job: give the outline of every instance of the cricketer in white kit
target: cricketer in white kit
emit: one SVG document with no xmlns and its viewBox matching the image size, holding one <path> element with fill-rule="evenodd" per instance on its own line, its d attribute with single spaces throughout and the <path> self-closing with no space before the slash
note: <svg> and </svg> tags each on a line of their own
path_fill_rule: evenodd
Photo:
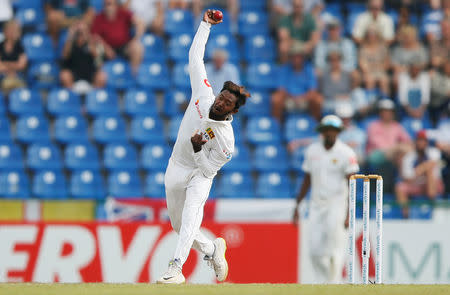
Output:
<svg viewBox="0 0 450 295">
<path fill-rule="evenodd" d="M 324 116 L 319 125 L 318 130 L 321 134 L 321 140 L 310 145 L 305 152 L 305 157 L 303 165 L 305 176 L 299 193 L 297 197 L 294 213 L 294 223 L 298 224 L 298 206 L 311 187 L 311 194 L 309 212 L 309 234 L 308 239 L 311 261 L 313 268 L 316 283 L 340 283 L 344 264 L 344 251 L 346 244 L 346 229 L 348 225 L 348 178 L 353 174 L 359 171 L 356 154 L 350 147 L 336 138 L 343 128 L 343 124 L 340 118 L 334 115 Z"/>
<path fill-rule="evenodd" d="M 221 23 L 212 18 L 213 10 L 208 10 L 200 24 L 189 51 L 189 70 L 192 92 L 192 96 L 190 102 L 180 126 L 177 139 L 165 175 L 165 187 L 168 212 L 172 226 L 179 236 L 173 259 L 170 263 L 167 272 L 156 283 L 178 284 L 186 282 L 182 272 L 182 267 L 186 260 L 192 247 L 204 254 L 206 259 L 215 270 L 217 280 L 222 281 L 226 279 L 228 272 L 228 265 L 225 257 L 226 245 L 225 240 L 221 238 L 212 241 L 200 232 L 200 228 L 203 216 L 204 205 L 208 197 L 212 182 L 218 170 L 231 159 L 234 149 L 234 135 L 232 126 L 233 114 L 237 113 L 240 106 L 244 105 L 249 94 L 245 91 L 244 87 L 239 86 L 230 81 L 225 82 L 222 90 L 216 98 L 208 81 L 203 59 L 206 45 L 210 31 L 211 25 Z"/>
</svg>

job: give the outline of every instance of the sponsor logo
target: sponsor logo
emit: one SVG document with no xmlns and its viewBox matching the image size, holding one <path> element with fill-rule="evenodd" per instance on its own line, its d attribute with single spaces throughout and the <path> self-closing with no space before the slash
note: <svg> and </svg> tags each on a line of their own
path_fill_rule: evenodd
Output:
<svg viewBox="0 0 450 295">
<path fill-rule="evenodd" d="M 201 120 L 203 117 L 203 116 L 200 110 L 199 104 L 199 100 L 198 98 L 195 102 L 195 106 Z"/>
<path fill-rule="evenodd" d="M 211 87 L 211 85 L 208 80 L 209 79 L 204 79 L 204 83 L 205 83 L 207 87 Z"/>
<path fill-rule="evenodd" d="M 213 131 L 209 126 L 206 130 L 207 134 L 208 134 L 210 139 L 212 139 L 216 136 L 215 135 Z"/>
</svg>

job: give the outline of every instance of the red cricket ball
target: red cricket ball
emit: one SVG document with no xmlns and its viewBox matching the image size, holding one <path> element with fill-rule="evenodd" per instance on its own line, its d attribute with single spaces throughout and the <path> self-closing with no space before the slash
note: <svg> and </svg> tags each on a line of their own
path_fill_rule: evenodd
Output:
<svg viewBox="0 0 450 295">
<path fill-rule="evenodd" d="M 219 21 L 223 19 L 223 15 L 221 11 L 219 10 L 215 10 L 213 14 L 213 18 L 215 21 Z"/>
</svg>

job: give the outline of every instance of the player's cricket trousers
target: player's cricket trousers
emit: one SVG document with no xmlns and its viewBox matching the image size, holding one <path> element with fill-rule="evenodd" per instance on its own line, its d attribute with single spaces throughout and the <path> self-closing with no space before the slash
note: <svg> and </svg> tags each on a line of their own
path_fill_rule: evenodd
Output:
<svg viewBox="0 0 450 295">
<path fill-rule="evenodd" d="M 200 232 L 200 227 L 203 217 L 203 212 L 204 206 L 209 194 L 213 179 L 205 177 L 199 169 L 183 166 L 171 158 L 165 173 L 165 188 L 168 212 L 173 229 L 179 234 L 179 237 L 174 255 L 174 259 L 179 259 L 182 265 L 187 259 L 191 246 L 206 255 L 212 256 L 214 250 L 214 246 L 213 242 Z"/>
</svg>

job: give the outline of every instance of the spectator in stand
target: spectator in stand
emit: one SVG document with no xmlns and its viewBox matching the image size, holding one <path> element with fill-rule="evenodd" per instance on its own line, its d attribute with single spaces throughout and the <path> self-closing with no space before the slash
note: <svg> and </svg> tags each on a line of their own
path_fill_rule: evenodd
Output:
<svg viewBox="0 0 450 295">
<path fill-rule="evenodd" d="M 441 154 L 438 148 L 429 146 L 426 131 L 424 130 L 418 132 L 416 136 L 415 149 L 406 154 L 403 158 L 400 171 L 401 181 L 397 183 L 395 188 L 397 200 L 401 207 L 404 218 L 408 218 L 408 206 L 409 198 L 426 195 L 429 199 L 434 200 L 438 194 L 443 194 L 444 188 L 441 173 Z"/>
<path fill-rule="evenodd" d="M 426 35 L 426 39 L 430 44 L 436 41 L 441 39 L 441 33 L 442 35 L 441 26 L 441 22 L 445 19 L 450 19 L 450 0 L 430 0 L 431 10 L 424 15 L 422 23 L 422 28 Z"/>
<path fill-rule="evenodd" d="M 136 72 L 142 60 L 143 52 L 143 47 L 140 40 L 145 31 L 145 26 L 144 22 L 127 10 L 122 8 L 118 4 L 117 0 L 104 0 L 104 10 L 96 16 L 93 23 L 92 30 L 95 41 L 103 46 L 105 55 L 108 59 L 113 59 L 119 56 L 122 57 L 129 57 L 133 71 Z M 132 27 L 134 24 L 135 32 L 133 38 L 130 32 Z"/>
<path fill-rule="evenodd" d="M 4 26 L 4 39 L 0 44 L 0 75 L 2 76 L 1 87 L 2 91 L 8 92 L 12 89 L 25 86 L 25 84 L 20 76 L 25 69 L 27 64 L 27 57 L 24 51 L 24 49 L 21 43 L 21 29 L 19 24 L 14 20 L 10 20 Z"/>
<path fill-rule="evenodd" d="M 343 121 L 344 129 L 339 135 L 339 139 L 341 140 L 352 148 L 356 154 L 358 159 L 358 163 L 363 164 L 365 161 L 365 151 L 366 147 L 367 137 L 366 133 L 353 122 L 354 110 L 352 104 L 341 104 L 336 111 L 336 115 L 340 117 Z"/>
<path fill-rule="evenodd" d="M 2 8 L 0 11 L 0 28 L 6 22 L 12 19 L 13 15 L 14 15 L 13 10 L 12 4 L 10 0 L 0 0 L 0 7 Z"/>
<path fill-rule="evenodd" d="M 307 51 L 304 44 L 298 43 L 294 43 L 290 51 L 291 64 L 281 68 L 278 77 L 278 88 L 272 95 L 272 115 L 280 121 L 282 120 L 285 107 L 292 110 L 295 109 L 303 109 L 306 103 L 309 110 L 310 114 L 318 120 L 321 118 L 322 97 L 317 91 L 317 82 L 313 67 L 304 59 Z"/>
<path fill-rule="evenodd" d="M 162 0 L 127 0 L 123 3 L 123 7 L 131 12 L 145 23 L 146 28 L 147 28 L 152 32 L 158 35 L 164 35 L 164 12 L 167 7 L 167 3 Z"/>
<path fill-rule="evenodd" d="M 388 71 L 390 67 L 390 60 L 388 48 L 383 40 L 379 37 L 379 33 L 375 27 L 369 27 L 366 31 L 366 35 L 359 52 L 359 65 L 361 69 L 364 82 L 367 89 L 371 91 L 375 90 L 377 85 L 385 96 L 389 96 L 390 90 Z"/>
<path fill-rule="evenodd" d="M 278 21 L 281 17 L 290 15 L 292 12 L 293 7 L 292 6 L 292 0 L 274 0 L 272 1 L 271 2 L 271 10 L 272 12 L 276 17 Z"/>
<path fill-rule="evenodd" d="M 168 1 L 169 5 L 169 9 L 181 9 L 186 10 L 191 9 L 191 10 L 196 18 L 200 17 L 201 15 L 202 5 L 202 1 L 200 0 L 170 0 Z"/>
<path fill-rule="evenodd" d="M 409 69 L 407 72 L 403 72 L 399 75 L 398 88 L 398 97 L 400 103 L 408 115 L 418 119 L 422 118 L 427 108 L 430 101 L 430 77 L 428 72 L 422 71 L 422 60 L 410 60 Z"/>
<path fill-rule="evenodd" d="M 319 93 L 321 93 L 324 98 L 323 108 L 325 112 L 334 113 L 339 105 L 350 103 L 351 81 L 351 73 L 343 69 L 341 63 L 342 56 L 340 51 L 330 51 L 328 54 L 327 59 L 329 66 L 329 70 L 322 73 L 319 79 Z"/>
<path fill-rule="evenodd" d="M 236 66 L 228 62 L 228 52 L 221 49 L 217 49 L 213 52 L 212 61 L 206 64 L 206 70 L 208 77 L 208 79 L 213 89 L 213 93 L 218 94 L 222 91 L 223 86 L 226 81 L 232 81 L 238 84 L 240 84 L 239 72 Z"/>
<path fill-rule="evenodd" d="M 350 94 L 352 107 L 356 112 L 358 118 L 362 118 L 366 117 L 370 113 L 371 113 L 374 105 L 377 98 L 374 93 L 370 93 L 365 89 L 361 87 L 361 79 L 360 75 L 356 74 L 352 76 L 352 89 Z"/>
<path fill-rule="evenodd" d="M 351 72 L 355 70 L 357 65 L 357 50 L 353 42 L 349 39 L 341 36 L 341 28 L 339 20 L 334 19 L 327 24 L 328 34 L 328 39 L 322 39 L 318 44 L 315 51 L 314 60 L 315 65 L 316 69 L 320 74 L 328 70 L 327 56 L 329 52 L 334 51 L 340 52 L 342 59 L 341 61 L 342 65 L 342 69 L 346 71 Z"/>
<path fill-rule="evenodd" d="M 450 60 L 450 18 L 448 19 L 444 19 L 441 23 L 441 33 L 442 31 L 441 39 L 436 41 L 432 42 L 430 49 L 431 63 L 432 66 L 435 70 L 441 67 L 446 60 Z"/>
<path fill-rule="evenodd" d="M 352 34 L 355 41 L 359 44 L 363 42 L 369 28 L 375 28 L 382 40 L 389 44 L 393 42 L 395 37 L 394 32 L 394 24 L 392 18 L 387 14 L 383 10 L 383 0 L 369 0 L 368 5 L 368 11 L 360 14 L 357 18 L 354 25 Z"/>
<path fill-rule="evenodd" d="M 307 54 L 311 54 L 320 39 L 320 34 L 317 29 L 315 21 L 312 15 L 304 12 L 303 5 L 303 0 L 293 0 L 293 13 L 282 18 L 278 27 L 279 51 L 280 63 L 286 63 L 289 58 L 289 51 L 295 41 L 303 43 Z"/>
<path fill-rule="evenodd" d="M 437 137 L 434 138 L 436 143 L 436 147 L 441 151 L 443 158 L 444 162 L 444 166 L 447 166 L 446 172 L 447 172 L 444 178 L 446 191 L 448 193 L 450 193 L 450 168 L 449 170 L 450 164 L 450 121 L 447 121 L 440 124 L 439 128 L 437 131 Z M 450 115 L 450 106 L 446 109 L 448 117 Z"/>
<path fill-rule="evenodd" d="M 400 45 L 396 46 L 393 50 L 392 55 L 392 64 L 394 72 L 394 83 L 398 82 L 398 75 L 406 71 L 407 71 L 408 65 L 413 62 L 424 68 L 428 62 L 428 53 L 424 46 L 420 42 L 417 35 L 417 31 L 415 27 L 407 25 L 408 26 L 403 26 L 399 33 L 399 39 Z"/>
<path fill-rule="evenodd" d="M 83 93 L 89 90 L 91 83 L 95 87 L 104 87 L 106 83 L 106 74 L 100 70 L 100 64 L 98 64 L 98 58 L 100 54 L 99 50 L 94 43 L 87 24 L 81 21 L 69 29 L 67 39 L 63 49 L 62 57 L 63 59 L 62 68 L 60 75 L 61 84 L 67 88 L 74 88 L 75 91 Z"/>
<path fill-rule="evenodd" d="M 90 24 L 94 16 L 94 11 L 89 5 L 89 0 L 74 0 L 70 1 L 58 0 L 47 0 L 45 7 L 47 18 L 47 23 L 48 31 L 52 39 L 56 42 L 59 38 L 60 31 L 65 28 L 67 28 L 74 24 L 79 20 L 83 20 Z"/>
<path fill-rule="evenodd" d="M 392 192 L 394 184 L 393 180 L 395 177 L 395 168 L 394 163 L 398 167 L 400 163 L 402 156 L 411 150 L 412 146 L 410 137 L 402 125 L 395 120 L 395 107 L 393 102 L 388 99 L 383 99 L 378 102 L 379 112 L 379 119 L 370 124 L 367 131 L 368 138 L 367 145 L 367 160 L 370 168 L 373 169 L 384 177 L 386 191 Z"/>
<path fill-rule="evenodd" d="M 450 105 L 450 60 L 446 60 L 443 66 L 443 71 L 432 72 L 430 73 L 431 77 L 431 98 L 429 107 L 430 113 L 430 117 L 436 122 L 441 116 L 443 110 L 447 110 Z"/>
</svg>

